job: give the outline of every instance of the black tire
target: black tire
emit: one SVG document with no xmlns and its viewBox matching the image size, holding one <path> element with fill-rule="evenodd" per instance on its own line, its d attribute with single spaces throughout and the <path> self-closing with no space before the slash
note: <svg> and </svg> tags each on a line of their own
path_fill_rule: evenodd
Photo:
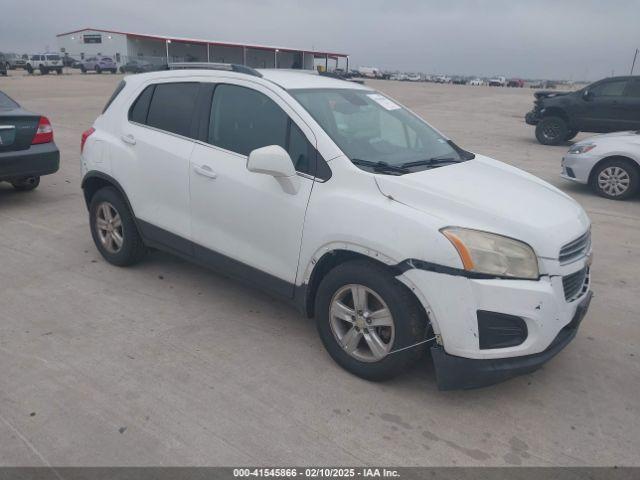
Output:
<svg viewBox="0 0 640 480">
<path fill-rule="evenodd" d="M 42 66 L 39 67 L 41 75 L 46 75 L 50 72 L 49 71 L 46 67 Z"/>
<path fill-rule="evenodd" d="M 132 265 L 140 261 L 144 256 L 146 252 L 146 248 L 137 228 L 132 215 L 126 203 L 118 191 L 112 187 L 104 187 L 96 192 L 91 199 L 89 208 L 91 233 L 95 244 L 98 250 L 108 263 L 118 266 L 127 266 Z M 122 244 L 118 251 L 114 252 L 109 251 L 103 244 L 100 237 L 97 226 L 98 209 L 106 201 L 120 217 L 121 223 L 121 232 Z"/>
<path fill-rule="evenodd" d="M 101 68 L 98 66 L 96 66 L 95 69 L 95 73 L 97 74 L 101 74 L 102 72 Z"/>
<path fill-rule="evenodd" d="M 385 267 L 366 260 L 353 260 L 340 265 L 329 272 L 322 280 L 318 288 L 315 304 L 315 312 L 317 328 L 321 339 L 328 352 L 335 361 L 346 370 L 361 378 L 377 381 L 391 378 L 401 373 L 420 358 L 426 349 L 426 344 L 388 354 L 380 360 L 372 362 L 361 361 L 353 357 L 342 348 L 333 332 L 330 322 L 330 305 L 335 294 L 343 287 L 350 284 L 359 284 L 372 290 L 384 300 L 394 320 L 395 332 L 391 353 L 395 350 L 415 344 L 425 339 L 428 321 L 425 314 L 414 295 L 389 272 Z"/>
<path fill-rule="evenodd" d="M 565 138 L 565 141 L 569 141 L 576 137 L 578 135 L 579 131 L 580 130 L 569 130 Z"/>
<path fill-rule="evenodd" d="M 638 167 L 630 161 L 625 159 L 612 159 L 599 163 L 594 169 L 590 178 L 590 186 L 597 194 L 605 198 L 616 200 L 625 200 L 635 195 L 638 191 L 640 187 L 640 172 Z M 614 194 L 615 188 L 601 184 L 601 175 L 608 169 L 617 174 L 621 180 L 620 186 L 623 185 L 625 178 L 628 179 L 628 187 L 622 193 Z"/>
<path fill-rule="evenodd" d="M 27 65 L 26 67 L 26 71 L 27 69 L 28 74 L 33 74 L 34 71 L 32 66 L 31 65 Z"/>
<path fill-rule="evenodd" d="M 61 69 L 56 69 L 56 71 L 57 75 L 61 75 L 63 73 L 63 69 L 59 68 Z"/>
<path fill-rule="evenodd" d="M 85 66 L 83 65 L 81 65 L 80 68 L 81 73 L 86 74 L 87 72 L 87 70 Z"/>
<path fill-rule="evenodd" d="M 14 188 L 19 191 L 30 191 L 35 189 L 39 186 L 40 182 L 40 176 L 34 176 L 32 177 L 28 177 L 12 181 L 11 183 Z"/>
<path fill-rule="evenodd" d="M 118 73 L 117 72 L 117 69 L 111 69 L 111 73 L 114 74 Z"/>
<path fill-rule="evenodd" d="M 536 127 L 535 134 L 538 141 L 544 145 L 558 145 L 565 141 L 569 130 L 568 126 L 565 120 L 560 117 L 554 116 L 548 116 L 550 117 L 545 117 L 540 120 Z"/>
<path fill-rule="evenodd" d="M 121 66 L 119 70 L 120 70 L 120 73 L 124 74 L 125 72 L 125 70 L 123 66 Z"/>
</svg>

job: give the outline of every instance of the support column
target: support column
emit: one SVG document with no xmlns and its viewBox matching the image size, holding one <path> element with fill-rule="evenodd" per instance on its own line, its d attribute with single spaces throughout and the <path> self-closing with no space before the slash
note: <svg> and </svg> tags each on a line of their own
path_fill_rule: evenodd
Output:
<svg viewBox="0 0 640 480">
<path fill-rule="evenodd" d="M 207 43 L 207 62 L 209 63 L 211 62 L 210 57 L 210 44 Z"/>
</svg>

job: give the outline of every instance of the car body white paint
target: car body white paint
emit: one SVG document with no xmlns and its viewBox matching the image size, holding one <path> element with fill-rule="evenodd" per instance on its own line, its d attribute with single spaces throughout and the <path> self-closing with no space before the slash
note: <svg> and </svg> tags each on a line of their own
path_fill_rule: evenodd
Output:
<svg viewBox="0 0 640 480">
<path fill-rule="evenodd" d="M 562 328 L 570 322 L 581 299 L 565 301 L 562 288 L 562 276 L 579 271 L 589 263 L 590 253 L 563 266 L 558 259 L 560 248 L 590 230 L 590 222 L 584 211 L 574 200 L 536 177 L 503 163 L 478 155 L 474 160 L 399 176 L 387 176 L 362 170 L 353 164 L 302 106 L 286 90 L 300 88 L 348 88 L 371 90 L 365 86 L 321 76 L 264 69 L 262 78 L 227 71 L 183 70 L 140 74 L 126 78 L 127 86 L 94 125 L 95 133 L 88 138 L 82 156 L 83 175 L 96 169 L 115 178 L 127 194 L 134 216 L 300 287 L 309 282 L 314 267 L 323 255 L 336 250 L 354 251 L 391 266 L 412 258 L 458 269 L 463 267 L 459 254 L 439 229 L 449 226 L 473 228 L 508 236 L 529 244 L 537 255 L 541 277 L 537 280 L 492 279 L 481 280 L 411 268 L 396 277 L 414 291 L 423 305 L 447 353 L 463 357 L 481 359 L 521 356 L 544 351 Z M 290 116 L 331 167 L 332 178 L 323 182 L 300 175 L 300 190 L 293 195 L 284 191 L 273 178 L 246 170 L 247 157 L 198 141 L 136 125 L 127 120 L 127 110 L 144 88 L 151 83 L 185 81 L 224 82 L 251 87 L 270 97 Z M 525 343 L 511 348 L 480 350 L 476 314 L 479 308 L 523 317 L 530 333 Z M 193 167 L 208 161 L 219 165 L 215 181 L 194 174 Z M 149 149 L 141 159 L 123 139 L 131 134 Z M 211 207 L 223 204 L 224 210 Z"/>
<path fill-rule="evenodd" d="M 576 143 L 573 147 L 588 145 L 595 145 L 595 148 L 583 154 L 576 154 L 568 153 L 563 157 L 561 165 L 562 169 L 561 174 L 562 178 L 584 184 L 589 183 L 590 175 L 594 167 L 603 159 L 615 157 L 624 157 L 633 160 L 640 168 L 640 133 L 635 131 L 623 131 L 593 136 Z M 576 176 L 572 177 L 567 174 L 566 168 L 571 168 Z"/>
</svg>

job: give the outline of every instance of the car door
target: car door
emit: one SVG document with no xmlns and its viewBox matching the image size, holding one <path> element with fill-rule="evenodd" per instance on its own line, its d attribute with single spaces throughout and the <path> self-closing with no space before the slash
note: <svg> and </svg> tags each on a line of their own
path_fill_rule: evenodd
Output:
<svg viewBox="0 0 640 480">
<path fill-rule="evenodd" d="M 117 176 L 127 182 L 124 187 L 145 235 L 176 250 L 190 250 L 186 247 L 191 236 L 189 197 L 189 161 L 195 142 L 195 135 L 192 129 L 200 86 L 198 82 L 167 82 L 148 85 L 141 92 L 129 110 L 128 117 L 120 139 L 122 148 L 129 157 L 127 161 L 118 163 L 121 169 Z"/>
<path fill-rule="evenodd" d="M 623 118 L 626 124 L 624 129 L 635 130 L 640 130 L 640 78 L 636 77 L 636 78 L 629 79 L 625 92 L 623 100 L 623 113 L 622 111 Z"/>
<path fill-rule="evenodd" d="M 624 94 L 627 83 L 627 79 L 610 79 L 598 83 L 587 89 L 588 95 L 583 95 L 581 113 L 583 130 L 587 131 L 598 132 L 616 131 L 625 129 L 624 112 Z"/>
<path fill-rule="evenodd" d="M 312 131 L 281 98 L 268 88 L 253 82 L 235 79 L 214 86 L 201 133 L 201 141 L 196 144 L 191 160 L 191 216 L 195 255 L 201 261 L 280 295 L 292 298 L 306 210 L 314 182 L 313 177 L 316 159 L 315 138 Z M 248 155 L 252 150 L 269 145 L 279 145 L 289 152 L 300 178 L 300 189 L 296 194 L 286 193 L 276 179 L 269 175 L 250 172 L 246 167 Z"/>
</svg>

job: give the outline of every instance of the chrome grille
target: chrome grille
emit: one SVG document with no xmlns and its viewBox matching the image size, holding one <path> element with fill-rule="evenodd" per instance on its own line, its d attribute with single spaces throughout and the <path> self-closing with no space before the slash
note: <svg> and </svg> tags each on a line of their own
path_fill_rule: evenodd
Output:
<svg viewBox="0 0 640 480">
<path fill-rule="evenodd" d="M 560 251 L 559 259 L 561 264 L 565 264 L 582 257 L 588 253 L 591 247 L 591 233 L 589 229 L 585 234 L 563 246 Z"/>
<path fill-rule="evenodd" d="M 577 272 L 564 276 L 562 280 L 565 298 L 568 303 L 578 298 L 588 290 L 588 283 L 589 267 L 585 267 Z"/>
</svg>

